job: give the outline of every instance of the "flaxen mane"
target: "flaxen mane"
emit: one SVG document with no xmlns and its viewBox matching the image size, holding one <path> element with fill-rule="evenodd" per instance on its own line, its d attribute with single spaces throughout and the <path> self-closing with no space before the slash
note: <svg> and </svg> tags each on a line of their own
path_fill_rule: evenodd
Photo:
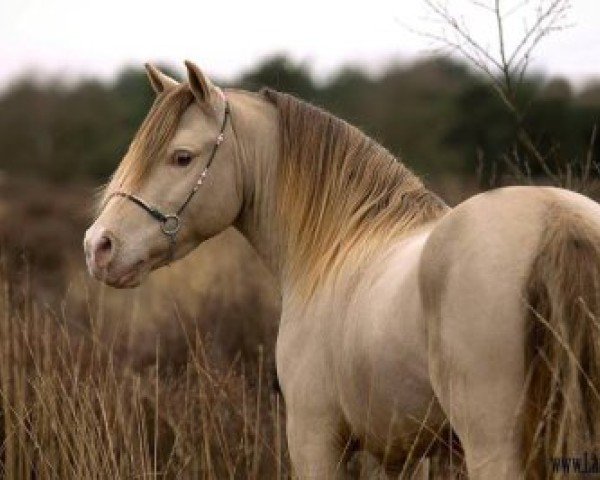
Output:
<svg viewBox="0 0 600 480">
<path fill-rule="evenodd" d="M 107 195 L 114 190 L 135 190 L 158 159 L 164 158 L 164 150 L 176 132 L 181 117 L 193 100 L 193 95 L 187 84 L 182 84 L 172 90 L 166 91 L 158 96 L 131 143 L 126 155 L 116 171 L 105 193 Z"/>
<path fill-rule="evenodd" d="M 278 223 L 285 231 L 286 245 L 286 274 L 293 279 L 302 279 L 309 293 L 351 253 L 367 254 L 383 246 L 390 240 L 401 236 L 428 222 L 440 217 L 448 208 L 435 194 L 425 188 L 419 179 L 383 147 L 355 128 L 340 119 L 294 97 L 267 89 L 262 94 L 278 108 L 280 119 L 280 156 L 278 165 L 276 199 Z"/>
</svg>

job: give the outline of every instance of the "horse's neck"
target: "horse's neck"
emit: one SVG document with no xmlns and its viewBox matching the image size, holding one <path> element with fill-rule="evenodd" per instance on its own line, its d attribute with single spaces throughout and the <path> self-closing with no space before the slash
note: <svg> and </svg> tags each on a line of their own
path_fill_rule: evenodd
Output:
<svg viewBox="0 0 600 480">
<path fill-rule="evenodd" d="M 278 280 L 281 287 L 285 287 L 282 273 L 288 269 L 290 259 L 285 257 L 289 252 L 288 245 L 292 239 L 281 238 L 282 230 L 276 224 L 278 215 L 277 194 L 277 176 L 280 151 L 279 115 L 275 106 L 261 96 L 242 92 L 231 92 L 230 97 L 233 111 L 232 119 L 236 142 L 238 167 L 240 173 L 243 195 L 243 203 L 241 212 L 235 226 L 246 237 Z M 395 230 L 403 229 L 407 232 L 442 215 L 447 209 L 444 203 L 413 180 L 402 197 L 404 203 L 413 202 L 418 214 L 396 208 L 389 234 L 381 235 L 382 242 L 393 239 Z M 404 174 L 401 178 L 410 183 L 413 174 Z M 370 248 L 364 248 L 364 252 L 369 252 Z M 291 277 L 286 273 L 286 280 Z"/>
<path fill-rule="evenodd" d="M 279 151 L 278 114 L 274 106 L 259 96 L 243 92 L 233 92 L 229 94 L 232 106 L 237 151 L 238 169 L 241 173 L 243 196 L 242 210 L 235 226 L 247 239 L 278 280 L 282 263 L 280 255 L 279 240 L 274 230 L 275 208 L 275 191 L 276 171 Z"/>
</svg>

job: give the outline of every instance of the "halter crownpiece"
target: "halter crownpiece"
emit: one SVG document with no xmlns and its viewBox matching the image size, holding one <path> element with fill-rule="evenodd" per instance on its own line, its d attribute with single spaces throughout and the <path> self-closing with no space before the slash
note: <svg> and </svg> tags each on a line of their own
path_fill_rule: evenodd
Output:
<svg viewBox="0 0 600 480">
<path fill-rule="evenodd" d="M 214 144 L 206 165 L 193 187 L 181 205 L 174 214 L 165 214 L 158 208 L 148 203 L 137 196 L 123 191 L 116 191 L 111 193 L 106 200 L 102 208 L 105 208 L 108 203 L 112 198 L 117 196 L 125 198 L 131 201 L 147 212 L 149 215 L 161 223 L 160 229 L 169 238 L 169 263 L 173 260 L 176 242 L 176 236 L 181 227 L 181 221 L 180 216 L 204 182 L 219 147 L 223 143 L 225 130 L 230 112 L 230 108 L 227 99 L 220 89 L 217 91 L 223 100 L 225 105 L 223 119 L 219 133 Z"/>
</svg>

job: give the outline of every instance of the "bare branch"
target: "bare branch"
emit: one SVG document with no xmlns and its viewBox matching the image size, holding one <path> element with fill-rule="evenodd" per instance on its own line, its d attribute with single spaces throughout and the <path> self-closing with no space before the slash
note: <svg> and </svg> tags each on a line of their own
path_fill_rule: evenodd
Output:
<svg viewBox="0 0 600 480">
<path fill-rule="evenodd" d="M 485 10 L 489 12 L 493 12 L 493 8 L 492 8 L 484 3 L 483 1 L 475 0 L 470 0 L 470 3 L 475 6 Z"/>
<path fill-rule="evenodd" d="M 523 35 L 509 55 L 507 51 L 505 37 L 504 19 L 529 4 L 531 0 L 524 0 L 513 7 L 506 13 L 502 12 L 500 0 L 494 0 L 493 6 L 487 5 L 484 0 L 468 0 L 471 4 L 494 15 L 497 26 L 497 37 L 499 45 L 499 54 L 497 59 L 479 40 L 473 37 L 464 18 L 452 14 L 445 3 L 440 0 L 423 0 L 433 16 L 433 21 L 449 27 L 450 33 L 442 29 L 441 33 L 411 31 L 447 46 L 452 51 L 457 51 L 471 62 L 491 80 L 497 83 L 493 69 L 502 75 L 505 89 L 506 96 L 511 97 L 511 84 L 513 77 L 522 81 L 526 69 L 530 62 L 532 52 L 543 38 L 554 32 L 567 28 L 566 19 L 571 7 L 571 0 L 551 0 L 547 6 L 545 0 L 540 0 L 535 8 L 536 16 L 535 20 L 531 26 L 525 26 Z"/>
<path fill-rule="evenodd" d="M 438 43 L 453 52 L 457 52 L 465 58 L 477 69 L 483 73 L 516 122 L 517 128 L 517 139 L 526 154 L 533 159 L 553 182 L 560 183 L 559 178 L 555 175 L 523 126 L 524 111 L 518 103 L 516 85 L 521 85 L 530 62 L 533 51 L 541 41 L 550 34 L 567 28 L 566 19 L 571 7 L 571 0 L 540 0 L 534 8 L 535 19 L 529 27 L 525 21 L 523 34 L 509 55 L 505 35 L 505 19 L 529 4 L 531 0 L 523 0 L 506 13 L 502 11 L 501 0 L 493 0 L 493 6 L 488 6 L 484 0 L 469 0 L 472 5 L 488 12 L 494 16 L 497 31 L 498 51 L 497 57 L 470 33 L 468 26 L 464 19 L 451 13 L 446 5 L 439 0 L 423 0 L 436 20 L 450 29 L 450 35 L 443 27 L 441 33 L 421 32 L 416 33 Z"/>
<path fill-rule="evenodd" d="M 493 10 L 496 18 L 498 39 L 499 43 L 500 56 L 501 60 L 501 71 L 504 77 L 505 86 L 508 93 L 510 96 L 511 90 L 511 78 L 510 65 L 506 59 L 504 35 L 503 21 L 502 16 L 500 4 L 500 0 L 495 0 L 495 5 Z"/>
<path fill-rule="evenodd" d="M 425 2 L 433 12 L 446 22 L 446 24 L 452 28 L 457 37 L 463 39 L 469 47 L 473 49 L 471 56 L 479 55 L 487 60 L 496 68 L 501 69 L 501 65 L 495 58 L 490 55 L 488 51 L 481 46 L 471 35 L 468 31 L 465 25 L 461 25 L 458 19 L 449 12 L 446 7 L 443 6 L 434 0 L 425 0 Z"/>
<path fill-rule="evenodd" d="M 523 1 L 519 3 L 514 6 L 504 14 L 504 18 L 508 18 L 514 14 L 515 13 L 523 9 L 530 1 L 531 0 L 523 0 Z"/>
<path fill-rule="evenodd" d="M 531 52 L 538 42 L 542 38 L 555 29 L 561 29 L 560 22 L 565 20 L 567 12 L 571 9 L 570 0 L 552 0 L 551 4 L 545 9 L 542 8 L 543 0 L 539 5 L 537 9 L 537 18 L 533 25 L 525 31 L 524 35 L 511 55 L 508 61 L 509 67 L 519 57 L 530 41 L 533 37 L 537 38 L 534 44 L 529 46 L 526 50 L 526 54 Z"/>
</svg>

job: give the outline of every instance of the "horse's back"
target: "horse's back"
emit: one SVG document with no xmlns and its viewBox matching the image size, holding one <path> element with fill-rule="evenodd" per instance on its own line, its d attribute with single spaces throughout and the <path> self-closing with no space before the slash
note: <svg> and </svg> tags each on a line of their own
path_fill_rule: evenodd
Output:
<svg viewBox="0 0 600 480">
<path fill-rule="evenodd" d="M 476 195 L 458 205 L 437 223 L 423 249 L 419 275 L 424 307 L 431 312 L 439 309 L 439 304 L 447 292 L 447 288 L 451 282 L 466 283 L 475 283 L 482 288 L 490 288 L 497 292 L 502 280 L 512 279 L 514 288 L 514 280 L 519 278 L 524 281 L 547 221 L 558 210 L 584 217 L 600 219 L 600 205 L 584 196 L 568 190 L 548 187 L 507 187 Z"/>
</svg>

